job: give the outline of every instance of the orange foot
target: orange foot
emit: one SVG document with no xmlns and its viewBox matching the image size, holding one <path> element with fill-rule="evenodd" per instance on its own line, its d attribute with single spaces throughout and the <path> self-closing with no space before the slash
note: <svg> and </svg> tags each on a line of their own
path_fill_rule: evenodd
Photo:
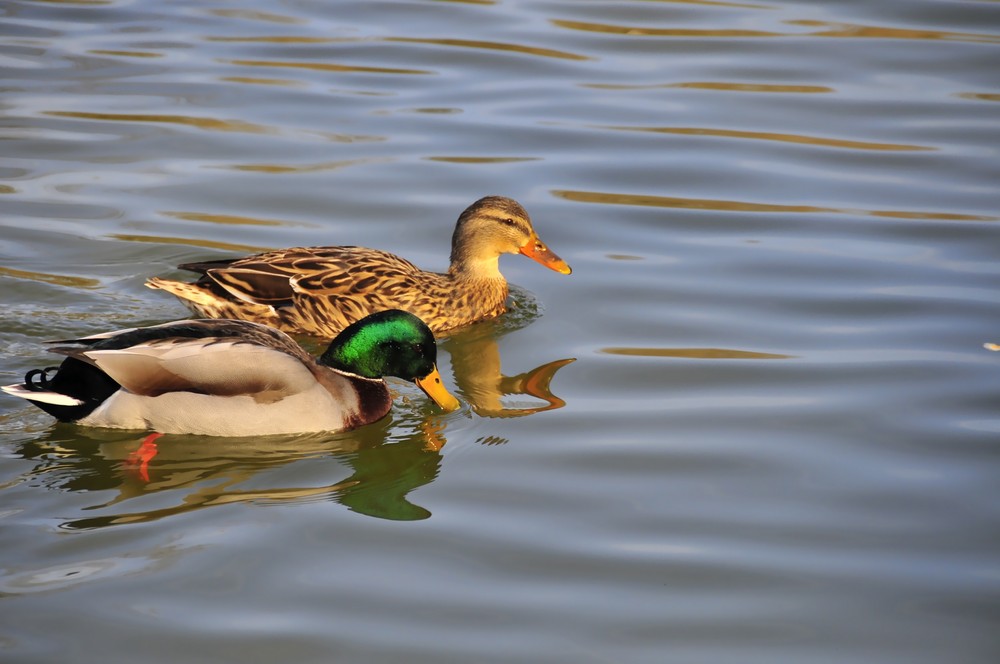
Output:
<svg viewBox="0 0 1000 664">
<path fill-rule="evenodd" d="M 150 461 L 156 456 L 158 450 L 155 440 L 164 435 L 160 433 L 152 433 L 144 439 L 137 450 L 131 453 L 124 463 L 124 466 L 127 471 L 134 472 L 143 482 L 149 482 L 148 465 Z"/>
</svg>

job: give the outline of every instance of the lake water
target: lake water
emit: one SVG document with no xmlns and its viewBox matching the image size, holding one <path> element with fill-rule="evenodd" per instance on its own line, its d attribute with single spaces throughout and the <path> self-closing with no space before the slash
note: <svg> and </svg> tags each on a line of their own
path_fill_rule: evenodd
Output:
<svg viewBox="0 0 1000 664">
<path fill-rule="evenodd" d="M 444 417 L 412 387 L 396 382 L 397 403 L 389 418 L 353 433 L 236 440 L 165 436 L 145 478 L 123 466 L 143 434 L 59 425 L 23 401 L 0 396 L 0 659 L 7 662 L 157 662 L 990 663 L 1000 659 L 1000 356 L 983 345 L 1000 342 L 1000 5 L 994 0 L 776 1 L 250 1 L 0 0 L 0 378 L 6 385 L 48 360 L 41 342 L 186 317 L 174 298 L 142 287 L 148 275 L 180 276 L 176 263 L 297 245 L 358 244 L 394 251 L 429 269 L 445 269 L 454 221 L 463 208 L 484 194 L 508 194 L 526 205 L 542 238 L 575 269 L 564 277 L 513 255 L 500 261 L 514 288 L 512 313 L 442 341 L 442 373 L 465 407 Z"/>
</svg>

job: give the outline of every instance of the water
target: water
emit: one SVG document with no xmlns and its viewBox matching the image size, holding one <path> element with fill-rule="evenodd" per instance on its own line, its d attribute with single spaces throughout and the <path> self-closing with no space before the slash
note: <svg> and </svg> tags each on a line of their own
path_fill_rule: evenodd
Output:
<svg viewBox="0 0 1000 664">
<path fill-rule="evenodd" d="M 354 433 L 219 441 L 179 436 L 162 439 L 146 479 L 123 465 L 143 436 L 58 425 L 17 399 L 0 398 L 0 654 L 10 662 L 995 662 L 1000 654 L 1000 356 L 983 345 L 1000 342 L 1000 4 L 991 1 L 689 2 L 132 2 L 78 0 L 0 3 L 0 275 L 5 310 L 0 328 L 0 380 L 13 383 L 45 356 L 41 341 L 185 317 L 181 304 L 141 285 L 149 275 L 177 276 L 176 263 L 294 245 L 359 244 L 392 250 L 427 268 L 444 269 L 454 219 L 475 198 L 499 192 L 522 201 L 546 242 L 575 268 L 567 278 L 515 256 L 501 260 L 518 308 L 502 320 L 473 327 L 442 342 L 444 376 L 467 405 L 444 417 L 405 384 L 390 418 Z"/>
</svg>

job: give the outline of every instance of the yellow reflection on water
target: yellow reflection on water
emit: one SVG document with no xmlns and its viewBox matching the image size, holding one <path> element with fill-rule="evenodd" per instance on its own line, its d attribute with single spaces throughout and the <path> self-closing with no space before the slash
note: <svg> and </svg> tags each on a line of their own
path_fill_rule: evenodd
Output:
<svg viewBox="0 0 1000 664">
<path fill-rule="evenodd" d="M 235 18 L 282 24 L 298 24 L 305 23 L 305 20 L 290 16 L 253 10 L 241 9 L 213 9 L 208 12 L 217 16 L 229 18 Z"/>
<path fill-rule="evenodd" d="M 712 199 L 699 199 L 631 194 L 566 190 L 552 190 L 552 194 L 560 198 L 577 202 L 686 209 L 753 212 L 796 213 L 830 213 L 919 220 L 964 221 L 1000 221 L 1000 217 L 943 212 L 844 209 L 825 207 L 794 205 L 766 204 Z"/>
<path fill-rule="evenodd" d="M 753 37 L 780 37 L 785 35 L 781 33 L 765 31 L 738 29 L 713 30 L 708 29 L 653 28 L 634 26 L 626 26 L 563 20 L 551 18 L 550 22 L 557 27 L 580 31 L 632 36 L 698 37 L 742 38 Z"/>
<path fill-rule="evenodd" d="M 823 30 L 810 33 L 810 36 L 845 38 L 862 38 L 955 41 L 990 43 L 1000 43 L 1000 35 L 955 32 L 951 31 L 919 30 L 831 22 L 812 20 L 791 20 L 784 22 L 790 25 L 825 28 Z"/>
<path fill-rule="evenodd" d="M 1000 102 L 1000 94 L 986 93 L 978 93 L 968 92 L 966 93 L 958 93 L 956 96 L 967 99 L 986 101 Z"/>
<path fill-rule="evenodd" d="M 98 280 L 92 279 L 22 270 L 0 266 L 0 275 L 43 282 L 51 284 L 76 288 L 91 289 L 99 287 L 100 283 Z"/>
<path fill-rule="evenodd" d="M 813 145 L 846 149 L 886 151 L 932 151 L 936 148 L 914 145 L 867 142 L 793 134 L 690 127 L 641 127 L 619 126 L 595 126 L 594 128 L 614 130 L 670 134 L 707 136 L 761 140 Z"/>
<path fill-rule="evenodd" d="M 229 225 L 256 226 L 306 226 L 302 223 L 279 220 L 253 218 L 244 216 L 194 212 L 170 211 L 161 211 L 160 214 L 182 220 L 205 222 L 216 224 Z"/>
<path fill-rule="evenodd" d="M 221 242 L 197 238 L 181 238 L 158 236 L 151 236 L 131 234 L 110 234 L 108 238 L 129 242 L 136 242 L 162 244 L 170 244 L 192 246 L 228 251 L 248 253 L 259 253 L 271 249 L 271 247 L 262 247 L 251 245 Z"/>
<path fill-rule="evenodd" d="M 423 158 L 430 161 L 464 164 L 499 163 L 506 163 L 536 161 L 541 159 L 537 157 L 470 157 L 431 156 Z"/>
<path fill-rule="evenodd" d="M 158 58 L 165 56 L 161 53 L 155 52 L 135 51 L 113 50 L 107 50 L 93 49 L 86 52 L 91 54 L 127 57 L 150 58 Z"/>
<path fill-rule="evenodd" d="M 362 73 L 405 74 L 422 75 L 436 73 L 429 70 L 352 65 L 348 65 L 320 62 L 288 61 L 249 60 L 241 59 L 237 60 L 219 60 L 224 63 L 241 66 L 277 68 L 289 68 L 302 69 L 325 72 Z"/>
<path fill-rule="evenodd" d="M 919 30 L 829 22 L 813 20 L 784 20 L 785 25 L 823 28 L 820 30 L 806 33 L 765 31 L 740 29 L 724 29 L 656 28 L 552 19 L 551 23 L 557 27 L 580 31 L 630 36 L 645 36 L 691 38 L 747 38 L 778 37 L 825 37 L 859 39 L 895 39 L 1000 43 L 1000 35 L 947 31 Z"/>
<path fill-rule="evenodd" d="M 564 51 L 507 43 L 472 40 L 450 39 L 438 39 L 389 37 L 384 41 L 423 44 L 442 46 L 507 51 L 527 54 L 542 57 L 575 60 L 589 60 L 593 58 Z"/>
<path fill-rule="evenodd" d="M 92 120 L 127 122 L 176 124 L 190 126 L 205 130 L 262 134 L 271 134 L 278 133 L 276 129 L 240 120 L 226 120 L 211 118 L 177 115 L 155 114 L 139 114 L 82 112 L 74 111 L 43 111 L 44 115 Z"/>
<path fill-rule="evenodd" d="M 708 348 L 651 348 L 609 347 L 600 349 L 600 352 L 608 354 L 647 357 L 661 357 L 707 359 L 790 359 L 794 357 L 790 355 L 766 353 L 730 349 Z"/>
<path fill-rule="evenodd" d="M 479 416 L 495 418 L 521 417 L 544 411 L 562 408 L 567 403 L 551 391 L 551 383 L 559 370 L 574 362 L 576 358 L 568 358 L 551 361 L 522 373 L 510 376 L 503 373 L 501 357 L 497 334 L 502 334 L 497 324 L 491 322 L 461 329 L 441 341 L 441 347 L 449 353 L 454 377 L 461 394 Z M 516 397 L 527 396 L 531 401 L 542 403 L 516 407 L 505 403 L 505 397 Z"/>
<path fill-rule="evenodd" d="M 837 212 L 840 210 L 813 206 L 752 203 L 711 199 L 697 199 L 644 195 L 563 190 L 552 190 L 553 194 L 564 199 L 578 202 L 689 209 L 760 212 L 791 212 L 806 213 Z"/>
<path fill-rule="evenodd" d="M 347 160 L 298 165 L 264 164 L 245 164 L 228 166 L 227 168 L 243 171 L 277 174 L 294 173 L 304 173 L 336 170 L 362 164 L 381 163 L 387 163 L 392 160 L 386 158 L 374 158 L 370 159 L 363 159 Z"/>
<path fill-rule="evenodd" d="M 675 88 L 681 88 L 744 92 L 780 93 L 796 93 L 809 94 L 834 92 L 834 89 L 826 86 L 804 85 L 789 85 L 725 82 L 681 82 L 677 83 L 653 84 L 642 85 L 638 84 L 582 84 L 587 88 L 611 90 L 641 90 Z"/>
</svg>

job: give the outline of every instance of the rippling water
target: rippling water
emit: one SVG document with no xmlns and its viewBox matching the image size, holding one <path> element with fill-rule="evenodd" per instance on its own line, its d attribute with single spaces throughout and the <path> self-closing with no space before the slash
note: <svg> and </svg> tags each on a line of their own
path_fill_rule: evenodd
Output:
<svg viewBox="0 0 1000 664">
<path fill-rule="evenodd" d="M 347 434 L 217 441 L 177 436 L 162 439 L 146 478 L 124 467 L 142 436 L 57 425 L 21 401 L 0 399 L 0 656 L 11 662 L 805 662 L 995 662 L 1000 655 L 1000 355 L 987 347 L 1000 339 L 1000 3 L 992 1 L 779 2 L 663 1 L 123 2 L 116 0 L 0 1 L 0 278 L 5 312 L 0 325 L 0 379 L 14 383 L 45 354 L 40 341 L 185 317 L 176 300 L 141 286 L 148 275 L 177 275 L 176 263 L 302 244 L 361 244 L 396 251 L 425 268 L 444 269 L 454 218 L 474 199 L 492 192 L 514 196 L 528 208 L 542 237 L 575 268 L 566 278 L 518 257 L 501 260 L 517 305 L 511 314 L 443 341 L 445 375 L 467 407 L 443 417 L 404 384 L 389 419 Z"/>
</svg>

